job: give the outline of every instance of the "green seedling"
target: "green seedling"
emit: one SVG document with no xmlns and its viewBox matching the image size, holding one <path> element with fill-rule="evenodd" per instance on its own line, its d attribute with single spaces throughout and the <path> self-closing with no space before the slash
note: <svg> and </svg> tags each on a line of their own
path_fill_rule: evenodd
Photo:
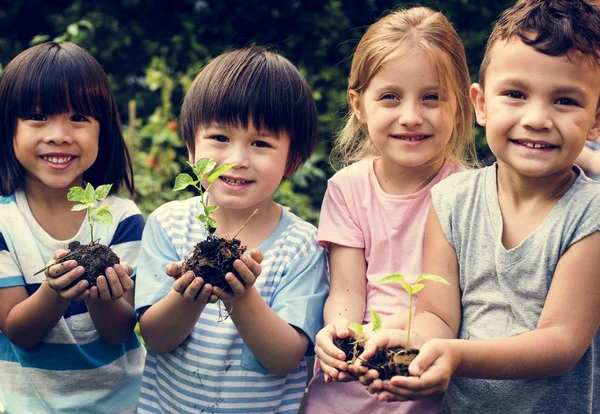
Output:
<svg viewBox="0 0 600 414">
<path fill-rule="evenodd" d="M 106 205 L 98 207 L 95 204 L 105 199 L 109 193 L 113 184 L 101 185 L 96 189 L 88 182 L 85 189 L 79 186 L 71 187 L 66 198 L 70 201 L 79 202 L 79 204 L 74 205 L 71 210 L 76 211 L 87 210 L 87 217 L 90 228 L 91 240 L 92 245 L 94 242 L 93 231 L 94 227 L 94 223 L 110 225 L 113 221 L 112 215 L 109 210 L 110 206 Z"/>
<path fill-rule="evenodd" d="M 409 295 L 408 324 L 406 349 L 410 349 L 410 338 L 412 321 L 413 311 L 412 313 L 413 296 L 424 288 L 426 286 L 422 282 L 428 280 L 443 284 L 450 285 L 444 278 L 436 275 L 425 273 L 418 276 L 416 282 L 412 284 L 407 283 L 404 276 L 398 273 L 395 273 L 387 276 L 378 281 L 378 284 L 400 283 L 403 288 Z"/>
<path fill-rule="evenodd" d="M 195 217 L 202 222 L 206 230 L 211 234 L 215 233 L 217 222 L 211 215 L 220 207 L 216 206 L 206 205 L 204 194 L 221 175 L 228 170 L 234 167 L 237 164 L 225 164 L 217 167 L 217 162 L 210 158 L 201 158 L 194 164 L 188 163 L 197 178 L 195 181 L 193 177 L 186 173 L 179 174 L 175 180 L 174 191 L 179 191 L 183 190 L 189 186 L 192 186 L 198 190 L 200 194 L 200 199 L 203 209 L 203 213 Z M 209 183 L 205 190 L 203 189 L 202 184 L 203 179 Z"/>
<path fill-rule="evenodd" d="M 348 328 L 355 333 L 355 343 L 363 343 L 367 341 L 370 335 L 376 333 L 381 330 L 382 324 L 382 320 L 379 314 L 373 309 L 369 309 L 372 317 L 372 324 L 373 324 L 371 332 L 369 335 L 365 335 L 363 325 L 355 322 L 348 325 Z"/>
</svg>

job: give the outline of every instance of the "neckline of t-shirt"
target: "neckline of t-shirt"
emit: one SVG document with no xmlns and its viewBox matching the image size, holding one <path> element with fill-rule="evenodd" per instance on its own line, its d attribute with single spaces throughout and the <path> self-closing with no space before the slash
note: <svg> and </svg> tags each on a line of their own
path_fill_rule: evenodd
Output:
<svg viewBox="0 0 600 414">
<path fill-rule="evenodd" d="M 15 192 L 15 199 L 18 209 L 21 211 L 33 234 L 40 242 L 52 250 L 63 249 L 71 242 L 85 240 L 89 235 L 89 227 L 87 223 L 87 213 L 76 235 L 70 239 L 62 240 L 55 239 L 51 236 L 42 228 L 33 215 L 24 190 L 20 189 Z"/>
<path fill-rule="evenodd" d="M 433 186 L 439 182 L 443 172 L 448 168 L 449 160 L 446 160 L 441 168 L 436 175 L 427 185 L 416 192 L 411 194 L 398 195 L 390 194 L 384 191 L 379 182 L 374 169 L 374 162 L 381 157 L 373 157 L 368 160 L 369 179 L 378 194 L 385 198 L 393 200 L 410 200 L 418 198 L 424 194 L 429 192 Z"/>
<path fill-rule="evenodd" d="M 506 254 L 518 251 L 535 238 L 538 233 L 548 226 L 553 217 L 563 204 L 568 202 L 573 196 L 580 186 L 584 183 L 587 178 L 580 167 L 574 164 L 572 168 L 577 173 L 577 177 L 571 186 L 567 191 L 557 202 L 539 225 L 516 246 L 510 249 L 506 249 L 502 242 L 502 236 L 504 220 L 503 220 L 499 204 L 497 180 L 497 162 L 488 167 L 487 182 L 488 193 L 487 198 L 492 201 L 493 222 L 498 224 L 494 225 L 499 241 L 499 246 L 502 252 Z"/>
</svg>

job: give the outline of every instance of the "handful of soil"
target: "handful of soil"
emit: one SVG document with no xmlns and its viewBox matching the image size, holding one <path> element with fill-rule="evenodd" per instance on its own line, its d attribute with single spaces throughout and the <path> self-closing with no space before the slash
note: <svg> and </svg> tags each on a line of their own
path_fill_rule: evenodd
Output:
<svg viewBox="0 0 600 414">
<path fill-rule="evenodd" d="M 410 376 L 408 368 L 411 362 L 415 359 L 419 352 L 417 349 L 406 349 L 402 347 L 397 347 L 395 348 L 379 348 L 373 357 L 368 360 L 363 362 L 363 365 L 371 369 L 376 369 L 379 374 L 379 378 L 383 380 L 388 380 L 395 376 Z"/>
<path fill-rule="evenodd" d="M 336 346 L 343 351 L 346 357 L 345 362 L 349 363 L 353 363 L 362 353 L 364 349 L 363 343 L 356 341 L 356 339 L 351 337 L 345 338 L 335 338 L 333 341 Z"/>
<path fill-rule="evenodd" d="M 230 271 L 243 283 L 240 274 L 233 268 L 233 262 L 240 257 L 246 250 L 246 246 L 242 245 L 239 239 L 233 239 L 217 238 L 211 233 L 206 240 L 196 244 L 192 253 L 183 263 L 182 274 L 190 270 L 198 277 L 202 277 L 203 281 L 232 294 L 232 289 L 225 279 L 225 275 Z"/>
<path fill-rule="evenodd" d="M 86 245 L 82 245 L 77 241 L 73 241 L 67 246 L 70 251 L 69 255 L 59 262 L 69 260 L 75 260 L 78 266 L 84 267 L 85 272 L 79 279 L 72 283 L 69 287 L 73 286 L 81 280 L 87 280 L 89 284 L 88 289 L 96 285 L 96 280 L 99 275 L 104 275 L 106 269 L 120 263 L 119 257 L 107 246 L 97 243 L 91 243 Z"/>
</svg>

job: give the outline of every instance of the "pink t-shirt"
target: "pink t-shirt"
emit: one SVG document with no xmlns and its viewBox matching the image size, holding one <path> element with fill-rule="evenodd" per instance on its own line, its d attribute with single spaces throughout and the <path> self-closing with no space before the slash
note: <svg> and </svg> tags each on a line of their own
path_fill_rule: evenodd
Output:
<svg viewBox="0 0 600 414">
<path fill-rule="evenodd" d="M 400 313 L 409 306 L 409 297 L 399 284 L 377 285 L 377 281 L 392 273 L 401 272 L 409 283 L 413 283 L 422 270 L 423 242 L 426 219 L 431 200 L 430 189 L 445 177 L 463 168 L 447 161 L 436 177 L 424 188 L 411 195 L 393 195 L 385 193 L 378 182 L 373 166 L 375 157 L 357 162 L 339 171 L 329 180 L 322 206 L 318 231 L 318 241 L 327 247 L 332 243 L 355 248 L 364 248 L 367 265 L 366 308 L 363 323 L 371 322 L 369 308 L 373 308 L 382 316 Z M 309 385 L 306 413 L 395 413 L 435 413 L 440 411 L 440 398 L 412 402 L 396 403 L 379 402 L 358 381 L 324 384 L 323 374 L 319 371 Z"/>
</svg>

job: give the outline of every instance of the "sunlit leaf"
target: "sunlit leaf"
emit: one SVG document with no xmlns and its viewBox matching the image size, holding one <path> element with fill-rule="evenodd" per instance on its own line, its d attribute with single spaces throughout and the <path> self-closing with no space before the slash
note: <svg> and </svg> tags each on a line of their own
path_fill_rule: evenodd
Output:
<svg viewBox="0 0 600 414">
<path fill-rule="evenodd" d="M 77 204 L 72 207 L 71 211 L 79 211 L 84 210 L 88 208 L 88 206 L 84 204 Z"/>
<path fill-rule="evenodd" d="M 200 180 L 216 166 L 216 161 L 210 158 L 202 158 L 196 162 L 192 167 L 194 173 L 198 178 Z"/>
<path fill-rule="evenodd" d="M 373 322 L 372 332 L 378 332 L 382 327 L 382 320 L 380 316 L 374 309 L 370 308 L 370 312 L 372 317 L 372 324 Z"/>
<path fill-rule="evenodd" d="M 109 193 L 112 186 L 112 184 L 104 184 L 106 185 L 101 185 L 95 189 L 95 200 L 97 201 L 101 201 L 106 198 Z"/>
<path fill-rule="evenodd" d="M 429 280 L 448 285 L 450 285 L 450 283 L 443 278 L 439 276 L 427 273 L 424 273 L 419 276 L 418 275 L 417 282 L 419 282 L 425 280 Z"/>
<path fill-rule="evenodd" d="M 102 224 L 111 225 L 113 220 L 112 215 L 109 210 L 109 206 L 102 206 L 96 210 L 95 214 L 93 214 L 91 218 L 95 222 Z"/>
<path fill-rule="evenodd" d="M 211 172 L 207 179 L 210 184 L 211 182 L 211 184 L 219 178 L 223 173 L 232 168 L 237 164 L 225 164 L 218 167 Z"/>
<path fill-rule="evenodd" d="M 411 286 L 412 295 L 413 294 L 415 294 L 422 290 L 425 286 L 424 284 L 418 283 Z"/>
<path fill-rule="evenodd" d="M 206 215 L 210 215 L 214 213 L 215 211 L 219 209 L 219 206 L 208 205 L 207 207 L 206 205 L 205 211 Z"/>
<path fill-rule="evenodd" d="M 180 191 L 186 188 L 190 185 L 195 185 L 197 182 L 190 175 L 186 173 L 182 173 L 177 176 L 175 180 L 175 184 L 173 190 L 174 191 Z"/>
<path fill-rule="evenodd" d="M 364 330 L 362 325 L 358 323 L 355 322 L 348 325 L 348 329 L 349 329 L 354 332 L 354 333 L 360 337 L 364 336 Z"/>
<path fill-rule="evenodd" d="M 87 183 L 84 193 L 84 201 L 89 203 L 90 202 L 94 201 L 95 197 L 95 191 L 93 186 L 89 183 Z"/>
<path fill-rule="evenodd" d="M 387 276 L 381 279 L 376 283 L 380 284 L 399 283 L 406 280 L 405 279 L 405 278 L 402 274 L 396 273 Z"/>
<path fill-rule="evenodd" d="M 85 191 L 82 187 L 78 186 L 74 186 L 76 187 L 71 187 L 67 195 L 67 199 L 70 201 L 84 202 L 85 200 Z"/>
</svg>

